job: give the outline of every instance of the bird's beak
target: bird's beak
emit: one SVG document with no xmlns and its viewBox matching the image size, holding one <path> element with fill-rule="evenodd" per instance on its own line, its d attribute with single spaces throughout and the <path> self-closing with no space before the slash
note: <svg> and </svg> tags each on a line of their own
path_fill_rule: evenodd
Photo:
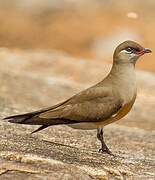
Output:
<svg viewBox="0 0 155 180">
<path fill-rule="evenodd" d="M 141 56 L 147 53 L 151 53 L 153 51 L 149 50 L 151 49 L 145 48 L 136 54 L 140 55 L 138 56 Z"/>
<path fill-rule="evenodd" d="M 145 47 L 143 51 L 145 52 L 143 53 L 152 53 L 152 51 L 150 49 L 146 48 Z"/>
</svg>

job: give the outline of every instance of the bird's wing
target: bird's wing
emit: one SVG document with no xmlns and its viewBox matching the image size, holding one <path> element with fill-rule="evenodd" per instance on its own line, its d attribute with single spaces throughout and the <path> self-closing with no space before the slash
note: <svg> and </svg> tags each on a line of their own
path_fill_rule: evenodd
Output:
<svg viewBox="0 0 155 180">
<path fill-rule="evenodd" d="M 39 118 L 44 119 L 48 119 L 49 121 L 53 119 L 63 119 L 68 121 L 68 120 L 76 122 L 98 121 L 109 118 L 110 117 L 118 111 L 121 107 L 121 102 L 115 97 L 111 94 L 106 91 L 103 91 L 103 89 L 99 89 L 95 88 L 96 89 L 90 89 L 75 96 L 65 103 L 58 107 L 54 109 L 49 110 L 40 114 L 39 113 Z"/>
<path fill-rule="evenodd" d="M 111 93 L 111 89 L 104 87 L 93 87 L 83 91 L 67 100 L 61 103 L 46 109 L 44 109 L 37 111 L 29 113 L 18 115 L 6 117 L 5 119 L 8 119 L 9 122 L 14 123 L 26 124 L 37 125 L 43 125 L 43 128 L 47 127 L 51 125 L 62 124 L 69 124 L 81 122 L 98 122 L 98 121 L 106 119 L 110 117 L 114 114 L 121 108 L 121 104 L 122 104 L 119 100 L 119 98 L 113 96 L 113 93 Z"/>
</svg>

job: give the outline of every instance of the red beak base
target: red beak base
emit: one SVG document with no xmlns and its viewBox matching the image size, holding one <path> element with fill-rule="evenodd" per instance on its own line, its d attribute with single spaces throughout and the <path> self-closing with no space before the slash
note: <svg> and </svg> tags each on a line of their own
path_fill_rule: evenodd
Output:
<svg viewBox="0 0 155 180">
<path fill-rule="evenodd" d="M 137 52 L 137 55 L 141 56 L 147 53 L 151 53 L 153 51 L 149 50 L 151 49 L 145 48 L 141 51 Z"/>
</svg>

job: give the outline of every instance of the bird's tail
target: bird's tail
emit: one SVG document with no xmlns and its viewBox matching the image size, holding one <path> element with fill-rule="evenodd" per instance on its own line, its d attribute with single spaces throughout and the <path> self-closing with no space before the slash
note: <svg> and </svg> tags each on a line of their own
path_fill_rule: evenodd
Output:
<svg viewBox="0 0 155 180">
<path fill-rule="evenodd" d="M 43 118 L 39 117 L 41 113 L 43 113 L 49 110 L 50 109 L 42 109 L 42 110 L 24 114 L 11 116 L 5 118 L 2 120 L 8 120 L 8 122 L 13 123 L 21 124 L 34 125 L 41 125 L 41 127 L 40 127 L 36 130 L 31 133 L 33 133 L 37 132 L 46 128 L 49 126 L 55 125 L 66 124 L 70 123 L 70 121 L 68 120 L 61 119 L 55 118 L 57 119 L 53 118 Z"/>
<path fill-rule="evenodd" d="M 27 125 L 26 120 L 27 120 L 33 117 L 34 116 L 32 112 L 32 114 L 30 113 L 26 113 L 28 114 L 24 114 L 11 116 L 4 118 L 4 120 L 8 120 L 8 122 L 14 123 L 25 124 L 26 123 Z"/>
</svg>

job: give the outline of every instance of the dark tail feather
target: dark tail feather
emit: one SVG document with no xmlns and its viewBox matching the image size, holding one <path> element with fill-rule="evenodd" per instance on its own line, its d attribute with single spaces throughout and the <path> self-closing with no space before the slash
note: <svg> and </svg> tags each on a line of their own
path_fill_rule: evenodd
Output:
<svg viewBox="0 0 155 180">
<path fill-rule="evenodd" d="M 39 114 L 46 112 L 46 111 L 54 109 L 60 106 L 69 100 L 68 98 L 68 100 L 58 104 L 54 105 L 54 106 L 43 109 L 36 111 L 32 112 L 19 115 L 15 115 L 4 118 L 3 120 L 8 120 L 8 122 L 13 123 L 25 124 L 36 125 L 43 125 L 44 127 L 47 126 L 51 125 L 66 124 L 69 122 L 67 121 L 60 120 L 56 121 L 55 118 L 53 122 L 51 122 L 50 118 L 48 122 L 48 119 L 46 120 L 39 117 Z M 43 126 L 42 128 L 44 129 Z"/>
<path fill-rule="evenodd" d="M 30 113 L 26 113 L 24 114 L 11 116 L 4 118 L 4 120 L 8 120 L 8 122 L 13 123 L 23 124 L 34 125 L 41 125 L 41 127 L 40 127 L 36 130 L 32 132 L 32 134 L 39 131 L 44 129 L 48 127 L 48 126 L 64 124 L 70 124 L 77 123 L 77 122 L 72 120 L 66 119 L 60 118 L 62 119 L 56 118 L 56 119 L 51 117 L 50 119 L 50 117 L 46 119 L 47 118 L 42 118 L 39 116 L 40 114 L 49 110 L 51 109 L 49 107 L 48 109 L 44 109 L 37 111 L 32 112 Z"/>
<path fill-rule="evenodd" d="M 23 124 L 34 125 L 42 125 L 39 129 L 34 132 L 32 133 L 34 133 L 43 129 L 49 126 L 63 124 L 68 124 L 72 123 L 70 124 L 77 123 L 73 121 L 68 119 L 54 119 L 50 118 L 48 119 L 40 118 L 39 115 L 41 112 L 37 113 L 39 112 L 33 112 L 31 113 L 23 114 L 19 115 L 11 116 L 4 118 L 4 120 L 8 120 L 8 122 L 13 123 Z"/>
<path fill-rule="evenodd" d="M 41 113 L 45 112 L 51 108 L 47 108 L 45 109 L 44 109 L 37 111 L 32 112 L 23 114 L 10 116 L 3 119 L 4 120 L 8 120 L 8 122 L 13 123 L 25 124 L 29 124 L 29 122 L 25 122 L 28 120 L 34 117 L 35 116 L 36 116 Z M 40 125 L 39 123 L 38 125 Z"/>
<path fill-rule="evenodd" d="M 27 124 L 32 124 L 29 122 L 30 123 L 25 122 L 30 119 L 37 114 L 32 113 L 29 113 L 20 115 L 10 116 L 3 119 L 6 120 L 8 119 L 8 122 L 12 123 Z M 42 125 L 42 126 L 30 133 L 33 134 L 44 129 L 48 127 L 50 125 Z"/>
<path fill-rule="evenodd" d="M 4 118 L 4 120 L 8 120 L 8 122 L 15 123 L 23 124 L 26 120 L 31 118 L 35 115 L 32 113 L 26 113 L 28 114 L 17 115 L 11 116 Z"/>
<path fill-rule="evenodd" d="M 33 134 L 44 129 L 48 127 L 48 125 L 44 125 L 40 127 L 32 132 L 30 133 Z"/>
</svg>

